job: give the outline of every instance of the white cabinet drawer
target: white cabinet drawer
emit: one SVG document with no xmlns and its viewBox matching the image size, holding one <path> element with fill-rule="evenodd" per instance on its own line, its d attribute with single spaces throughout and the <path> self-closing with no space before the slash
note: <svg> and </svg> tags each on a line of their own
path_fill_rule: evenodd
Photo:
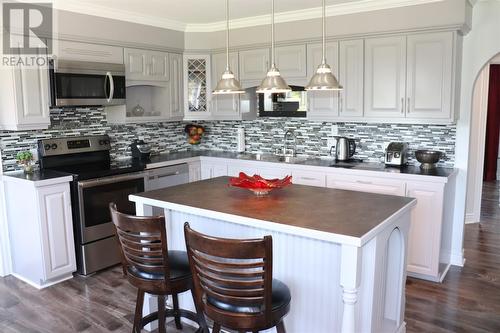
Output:
<svg viewBox="0 0 500 333">
<path fill-rule="evenodd" d="M 319 172 L 309 171 L 297 170 L 292 171 L 292 183 L 302 185 L 322 187 L 326 187 L 326 174 Z"/>
<path fill-rule="evenodd" d="M 391 179 L 362 176 L 352 176 L 329 174 L 327 177 L 327 187 L 332 188 L 365 192 L 383 194 L 392 195 L 405 196 L 405 182 Z"/>
</svg>

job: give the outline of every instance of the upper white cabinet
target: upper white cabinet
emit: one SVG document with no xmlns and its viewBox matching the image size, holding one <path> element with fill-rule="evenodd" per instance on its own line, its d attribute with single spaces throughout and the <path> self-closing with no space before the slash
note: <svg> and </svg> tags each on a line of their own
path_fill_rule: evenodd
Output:
<svg viewBox="0 0 500 333">
<path fill-rule="evenodd" d="M 440 118 L 445 119 L 452 117 L 452 82 L 453 60 L 453 32 L 438 33 L 413 35 L 408 36 L 407 41 L 407 100 L 406 104 L 407 110 L 406 116 L 409 118 L 430 119 Z"/>
<path fill-rule="evenodd" d="M 374 38 L 365 40 L 365 109 L 364 115 L 368 118 L 385 118 L 396 119 L 405 117 L 406 61 L 406 36 L 396 36 L 394 37 Z"/>
<path fill-rule="evenodd" d="M 171 120 L 182 120 L 184 113 L 183 109 L 184 105 L 183 100 L 183 58 L 181 54 L 170 54 L 170 96 L 171 100 L 170 103 L 171 105 L 170 110 L 171 114 L 170 116 Z"/>
<path fill-rule="evenodd" d="M 17 66 L 5 66 L 1 67 L 0 84 L 0 105 L 2 109 L 0 113 L 0 128 L 8 130 L 19 130 L 46 129 L 50 125 L 49 104 L 49 90 L 48 71 L 46 67 L 42 66 L 27 66 L 19 63 Z M 33 38 L 30 43 L 37 43 L 39 39 Z M 39 56 L 46 56 L 45 52 Z M 45 45 L 39 45 L 40 48 Z"/>
<path fill-rule="evenodd" d="M 363 117 L 363 111 L 364 89 L 363 85 L 364 81 L 364 40 L 349 40 L 339 42 L 339 75 L 337 76 L 339 83 L 343 86 L 343 90 L 339 92 L 339 113 L 340 117 Z"/>
<path fill-rule="evenodd" d="M 290 78 L 305 78 L 307 75 L 306 48 L 306 45 L 294 45 L 290 46 L 286 46 L 276 47 L 275 52 L 276 65 L 280 72 L 283 77 Z"/>
<path fill-rule="evenodd" d="M 270 64 L 270 50 L 267 48 L 263 49 L 258 49 L 242 51 L 239 52 L 240 68 L 240 80 L 262 80 L 265 76 L 269 68 Z"/>
<path fill-rule="evenodd" d="M 55 45 L 57 46 L 56 55 L 58 58 L 66 60 L 111 63 L 123 64 L 124 62 L 123 48 L 114 46 L 93 44 L 59 40 Z"/>
<path fill-rule="evenodd" d="M 232 120 L 236 120 L 240 119 L 240 110 L 239 106 L 240 98 L 240 94 L 225 94 L 223 95 L 212 95 L 212 117 L 215 119 Z M 212 87 L 216 86 L 226 68 L 226 53 L 212 54 Z M 237 79 L 239 70 L 238 63 L 238 53 L 230 53 L 229 57 L 230 67 Z"/>
<path fill-rule="evenodd" d="M 210 55 L 194 55 L 184 54 L 183 59 L 184 77 L 183 81 L 184 85 L 184 120 L 203 120 L 210 119 L 211 115 L 210 105 L 211 89 L 211 68 Z"/>
<path fill-rule="evenodd" d="M 454 48 L 455 32 L 441 32 L 392 37 L 366 39 L 365 44 L 365 107 L 364 118 L 389 121 L 395 119 L 406 119 L 406 122 L 448 123 L 455 121 L 452 101 L 455 84 L 454 79 Z"/>
<path fill-rule="evenodd" d="M 308 91 L 308 107 L 307 118 L 313 120 L 321 120 L 325 121 L 330 120 L 337 120 L 339 113 L 339 93 L 335 91 Z M 307 65 L 309 76 L 313 76 L 322 60 L 322 44 L 307 44 Z M 326 56 L 328 64 L 330 65 L 335 76 L 338 77 L 339 62 L 338 43 L 336 42 L 330 42 L 326 44 Z"/>
<path fill-rule="evenodd" d="M 169 54 L 164 52 L 136 49 L 132 49 L 126 48 L 124 51 L 127 84 L 130 81 L 169 81 L 169 71 L 170 67 L 169 60 Z"/>
</svg>

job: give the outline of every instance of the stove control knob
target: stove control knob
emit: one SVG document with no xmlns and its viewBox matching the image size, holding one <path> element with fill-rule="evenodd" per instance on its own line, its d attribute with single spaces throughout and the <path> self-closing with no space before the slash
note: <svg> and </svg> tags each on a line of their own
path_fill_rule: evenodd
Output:
<svg viewBox="0 0 500 333">
<path fill-rule="evenodd" d="M 58 148 L 58 145 L 54 143 L 54 144 L 51 145 L 51 149 L 55 149 L 54 150 Z"/>
<path fill-rule="evenodd" d="M 49 144 L 45 144 L 44 147 L 45 150 L 50 150 L 51 149 L 51 145 Z"/>
<path fill-rule="evenodd" d="M 104 145 L 105 143 L 105 141 L 103 140 L 99 140 L 99 145 Z"/>
</svg>

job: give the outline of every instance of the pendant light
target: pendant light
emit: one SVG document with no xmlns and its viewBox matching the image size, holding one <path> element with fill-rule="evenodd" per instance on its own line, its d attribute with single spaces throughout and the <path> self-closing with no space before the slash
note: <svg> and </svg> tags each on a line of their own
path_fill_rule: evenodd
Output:
<svg viewBox="0 0 500 333">
<path fill-rule="evenodd" d="M 240 83 L 235 77 L 233 73 L 230 68 L 229 61 L 229 0 L 226 0 L 226 66 L 225 70 L 212 93 L 216 95 L 219 94 L 241 94 L 246 92 L 242 88 Z"/>
<path fill-rule="evenodd" d="M 344 89 L 339 83 L 337 79 L 334 75 L 330 66 L 326 62 L 326 44 L 325 40 L 326 36 L 326 9 L 325 0 L 323 0 L 322 3 L 322 61 L 309 83 L 305 88 L 305 90 L 311 91 L 309 90 L 337 91 Z"/>
<path fill-rule="evenodd" d="M 281 76 L 279 71 L 276 67 L 275 62 L 275 54 L 274 21 L 274 0 L 272 0 L 272 6 L 271 39 L 271 59 L 272 63 L 271 67 L 268 71 L 266 76 L 258 87 L 256 91 L 258 93 L 279 93 L 290 92 L 291 88 L 287 84 Z"/>
</svg>

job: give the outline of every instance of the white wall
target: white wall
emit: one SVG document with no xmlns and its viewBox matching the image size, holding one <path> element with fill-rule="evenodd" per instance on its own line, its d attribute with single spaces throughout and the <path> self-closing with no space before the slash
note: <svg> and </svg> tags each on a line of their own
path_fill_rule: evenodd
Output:
<svg viewBox="0 0 500 333">
<path fill-rule="evenodd" d="M 334 37 L 351 36 L 373 34 L 395 31 L 412 31 L 424 29 L 453 26 L 467 32 L 470 26 L 471 6 L 467 0 L 444 0 L 444 1 L 415 6 L 402 7 L 390 9 L 329 17 L 327 19 L 327 36 Z M 276 24 L 276 42 L 299 40 L 309 41 L 321 38 L 321 19 L 299 21 Z M 236 47 L 260 44 L 270 43 L 270 25 L 265 25 L 231 30 L 230 35 L 231 46 Z M 189 50 L 220 49 L 225 48 L 225 31 L 216 32 L 187 32 L 185 36 L 185 48 Z"/>
<path fill-rule="evenodd" d="M 485 0 L 477 3 L 474 8 L 471 32 L 465 36 L 463 47 L 461 101 L 460 102 L 460 118 L 457 124 L 456 159 L 455 166 L 460 170 L 457 179 L 457 188 L 455 208 L 455 221 L 453 235 L 452 260 L 454 265 L 462 260 L 464 228 L 467 182 L 467 176 L 469 152 L 469 143 L 472 108 L 472 100 L 474 85 L 481 70 L 490 60 L 500 52 L 500 40 L 499 36 L 500 26 L 500 1 L 496 0 Z"/>
</svg>

